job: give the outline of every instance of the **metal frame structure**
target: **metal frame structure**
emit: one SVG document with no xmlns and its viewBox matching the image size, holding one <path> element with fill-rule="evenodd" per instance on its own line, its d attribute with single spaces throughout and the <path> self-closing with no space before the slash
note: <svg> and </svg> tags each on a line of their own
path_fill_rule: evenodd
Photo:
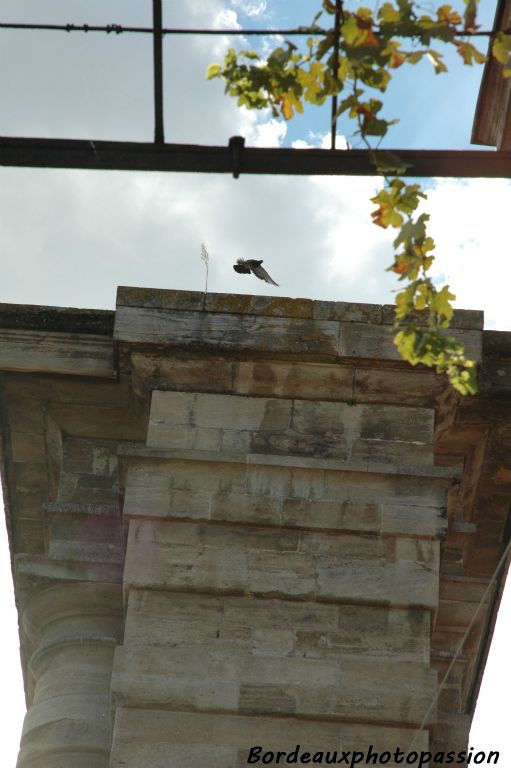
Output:
<svg viewBox="0 0 511 768">
<path fill-rule="evenodd" d="M 369 150 L 359 149 L 339 150 L 335 149 L 337 98 L 332 96 L 331 149 L 246 148 L 243 137 L 233 136 L 227 147 L 166 143 L 164 138 L 163 103 L 163 36 L 168 35 L 206 34 L 211 35 L 295 35 L 322 34 L 321 30 L 309 27 L 287 30 L 211 30 L 166 28 L 162 27 L 162 0 L 153 0 L 153 27 L 124 27 L 118 24 L 100 25 L 0 23 L 0 28 L 54 30 L 69 32 L 99 32 L 119 34 L 125 32 L 151 34 L 153 38 L 154 110 L 154 142 L 138 142 L 0 137 L 0 165 L 5 166 L 115 170 L 232 173 L 235 178 L 242 174 L 339 175 L 376 175 Z M 415 177 L 474 177 L 511 178 L 511 151 L 410 150 L 392 149 L 407 165 L 403 175 Z M 339 30 L 342 11 L 342 0 L 336 0 L 336 29 Z M 477 31 L 480 36 L 492 33 Z M 338 38 L 334 43 L 336 51 L 339 44 Z"/>
</svg>

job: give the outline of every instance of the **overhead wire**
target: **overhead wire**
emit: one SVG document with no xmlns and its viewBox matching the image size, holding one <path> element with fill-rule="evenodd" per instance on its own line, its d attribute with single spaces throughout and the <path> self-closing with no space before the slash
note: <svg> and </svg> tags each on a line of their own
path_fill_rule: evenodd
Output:
<svg viewBox="0 0 511 768">
<path fill-rule="evenodd" d="M 285 29 L 214 29 L 192 28 L 179 28 L 165 27 L 161 29 L 161 34 L 166 35 L 224 35 L 247 36 L 284 36 L 328 35 L 332 31 L 316 26 L 302 26 L 297 28 Z M 104 25 L 67 23 L 63 24 L 45 24 L 25 22 L 0 22 L 0 29 L 25 30 L 38 30 L 72 32 L 100 32 L 120 34 L 129 33 L 154 34 L 154 28 L 143 26 L 125 26 L 115 23 Z M 460 30 L 459 35 L 463 37 L 475 37 L 479 36 L 492 37 L 496 36 L 496 31 L 480 30 Z M 509 29 L 500 31 L 510 32 Z M 408 35 L 401 33 L 402 37 Z"/>
<path fill-rule="evenodd" d="M 0 29 L 31 30 L 61 31 L 68 32 L 101 32 L 121 34 L 126 33 L 154 34 L 154 28 L 141 26 L 125 26 L 115 23 L 104 25 L 77 24 L 71 23 L 59 24 L 20 23 L 12 22 L 0 22 Z M 161 28 L 161 35 L 186 35 L 190 34 L 197 35 L 220 35 L 257 36 L 271 35 L 303 36 L 313 34 L 328 34 L 328 30 L 324 30 L 318 27 L 302 27 L 290 29 L 210 29 L 188 28 Z"/>
</svg>

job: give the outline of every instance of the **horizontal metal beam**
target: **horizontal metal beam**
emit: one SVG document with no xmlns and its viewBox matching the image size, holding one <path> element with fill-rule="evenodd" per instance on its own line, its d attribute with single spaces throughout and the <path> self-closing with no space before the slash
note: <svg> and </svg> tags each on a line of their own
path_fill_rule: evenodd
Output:
<svg viewBox="0 0 511 768">
<path fill-rule="evenodd" d="M 365 176 L 376 175 L 368 150 L 351 150 L 260 148 L 245 147 L 243 137 L 233 137 L 227 147 L 174 144 L 79 140 L 0 137 L 0 166 L 69 168 L 93 170 L 115 170 L 214 173 L 288 175 L 345 175 Z M 472 177 L 511 178 L 511 151 L 398 150 L 391 150 L 408 165 L 405 175 L 414 177 Z"/>
</svg>

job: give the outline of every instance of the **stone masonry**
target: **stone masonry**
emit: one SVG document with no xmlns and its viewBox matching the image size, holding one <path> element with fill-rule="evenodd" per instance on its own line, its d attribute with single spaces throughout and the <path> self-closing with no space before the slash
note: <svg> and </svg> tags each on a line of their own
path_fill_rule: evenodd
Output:
<svg viewBox="0 0 511 768">
<path fill-rule="evenodd" d="M 481 312 L 457 311 L 454 331 L 481 366 L 479 396 L 459 399 L 437 374 L 402 363 L 392 343 L 392 307 L 306 300 L 120 288 L 116 313 L 0 305 L 0 401 L 2 468 L 28 707 L 17 768 L 242 768 L 255 744 L 267 751 L 345 751 L 373 749 L 379 751 L 464 750 L 503 584 L 502 576 L 487 589 L 510 534 L 511 335 L 483 331 Z"/>
</svg>

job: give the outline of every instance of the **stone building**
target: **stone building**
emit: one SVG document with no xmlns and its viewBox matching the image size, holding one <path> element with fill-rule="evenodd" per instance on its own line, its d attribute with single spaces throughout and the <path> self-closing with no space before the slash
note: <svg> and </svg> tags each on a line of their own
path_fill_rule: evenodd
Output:
<svg viewBox="0 0 511 768">
<path fill-rule="evenodd" d="M 429 369 L 413 369 L 398 358 L 392 340 L 393 307 L 277 298 L 120 288 L 116 313 L 3 305 L 0 309 L 0 380 L 1 456 L 28 710 L 17 768 L 238 768 L 286 752 L 345 754 L 347 766 L 355 751 L 391 752 L 388 765 L 397 765 L 396 752 L 464 750 L 503 584 L 503 573 L 492 579 L 510 535 L 511 335 L 484 331 L 481 312 L 457 311 L 455 332 L 482 366 L 479 396 L 460 399 Z"/>
</svg>

